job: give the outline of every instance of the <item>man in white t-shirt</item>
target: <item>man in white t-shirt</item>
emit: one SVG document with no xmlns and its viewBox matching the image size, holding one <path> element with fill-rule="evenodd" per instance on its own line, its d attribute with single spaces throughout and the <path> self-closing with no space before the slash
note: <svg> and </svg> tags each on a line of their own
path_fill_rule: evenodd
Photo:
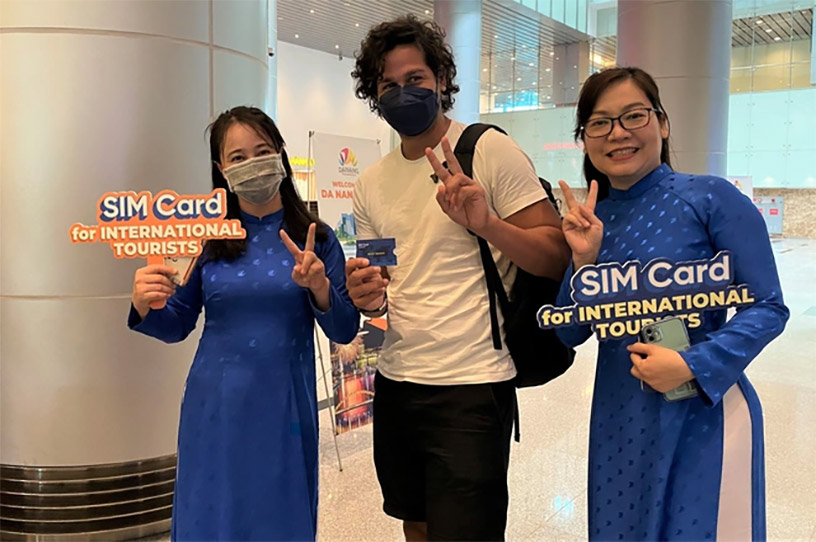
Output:
<svg viewBox="0 0 816 542">
<path fill-rule="evenodd" d="M 363 173 L 353 193 L 358 239 L 396 238 L 397 265 L 386 268 L 370 267 L 367 259 L 349 259 L 346 269 L 348 290 L 355 304 L 366 316 L 388 315 L 388 327 L 378 365 L 374 405 L 374 457 L 386 513 L 404 521 L 405 539 L 498 540 L 504 537 L 508 504 L 507 471 L 515 401 L 514 378 L 516 371 L 506 346 L 497 351 L 492 343 L 487 289 L 477 241 L 468 229 L 489 241 L 508 290 L 516 271 L 514 264 L 532 273 L 560 280 L 570 259 L 557 212 L 550 206 L 530 160 L 512 139 L 491 129 L 478 140 L 473 160 L 473 179 L 464 176 L 451 150 L 466 126 L 445 116 L 457 91 L 454 60 L 441 29 L 435 23 L 408 16 L 372 28 L 361 46 L 353 74 L 357 93 L 400 134 L 401 145 Z"/>
</svg>

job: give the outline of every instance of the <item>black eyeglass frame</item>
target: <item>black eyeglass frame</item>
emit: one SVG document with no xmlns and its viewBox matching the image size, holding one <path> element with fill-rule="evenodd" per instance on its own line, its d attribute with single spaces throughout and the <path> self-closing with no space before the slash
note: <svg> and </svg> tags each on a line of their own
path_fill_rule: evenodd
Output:
<svg viewBox="0 0 816 542">
<path fill-rule="evenodd" d="M 599 135 L 588 135 L 585 124 L 580 127 L 583 135 L 589 138 L 594 139 L 606 137 L 614 130 L 614 124 L 616 120 L 623 129 L 629 131 L 637 130 L 647 127 L 651 121 L 652 111 L 657 117 L 662 113 L 661 109 L 644 107 L 642 108 L 635 108 L 627 111 L 616 117 L 596 117 L 590 121 L 603 120 L 610 120 L 609 129 L 605 134 Z M 623 117 L 636 111 L 647 111 L 647 122 L 641 126 L 633 128 L 628 128 L 622 121 Z"/>
</svg>

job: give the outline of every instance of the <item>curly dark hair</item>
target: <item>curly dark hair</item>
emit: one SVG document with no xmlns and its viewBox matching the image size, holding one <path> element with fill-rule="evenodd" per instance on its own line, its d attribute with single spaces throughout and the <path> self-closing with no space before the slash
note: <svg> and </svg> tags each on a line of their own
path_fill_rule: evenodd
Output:
<svg viewBox="0 0 816 542">
<path fill-rule="evenodd" d="M 415 45 L 424 55 L 426 63 L 438 80 L 440 76 L 445 87 L 442 92 L 441 101 L 442 112 L 446 112 L 452 108 L 454 101 L 453 95 L 459 91 L 459 86 L 455 84 L 456 69 L 451 48 L 444 41 L 445 31 L 433 21 L 429 20 L 422 21 L 413 14 L 408 14 L 392 21 L 381 23 L 371 28 L 366 37 L 361 43 L 361 49 L 356 55 L 356 65 L 351 74 L 356 81 L 355 93 L 358 98 L 368 101 L 371 111 L 379 114 L 377 84 L 383 72 L 386 54 L 400 45 Z"/>
</svg>

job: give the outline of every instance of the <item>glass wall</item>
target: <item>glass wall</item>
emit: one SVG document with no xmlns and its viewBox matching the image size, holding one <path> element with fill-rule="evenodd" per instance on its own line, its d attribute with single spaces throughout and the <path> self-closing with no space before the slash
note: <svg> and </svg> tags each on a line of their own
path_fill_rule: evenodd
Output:
<svg viewBox="0 0 816 542">
<path fill-rule="evenodd" d="M 555 77 L 556 64 L 562 59 L 552 46 L 527 45 L 521 42 L 503 50 L 490 53 L 482 56 L 481 112 L 502 112 L 555 107 L 553 88 L 560 83 Z"/>
<path fill-rule="evenodd" d="M 814 1 L 788 1 L 738 0 L 735 4 L 732 31 L 731 96 L 729 114 L 728 175 L 751 175 L 755 187 L 816 188 L 816 138 L 813 134 L 813 127 L 816 122 L 816 73 L 813 68 L 814 59 L 813 24 Z"/>
<path fill-rule="evenodd" d="M 808 88 L 814 85 L 816 74 L 812 73 L 813 29 L 813 6 L 805 8 L 796 5 L 802 2 L 791 2 L 776 6 L 780 11 L 768 12 L 768 6 L 762 6 L 761 10 L 739 10 L 732 26 L 731 93 L 757 92 L 793 88 Z"/>
<path fill-rule="evenodd" d="M 815 0 L 733 0 L 731 91 L 729 114 L 728 175 L 752 176 L 755 187 L 816 188 L 816 60 L 813 37 Z M 617 9 L 616 1 L 594 0 L 578 3 L 574 0 L 523 0 L 523 5 L 563 22 L 571 12 L 585 15 L 589 57 L 584 64 L 562 58 L 570 44 L 514 45 L 509 64 L 502 65 L 500 52 L 488 52 L 483 58 L 482 119 L 505 126 L 531 156 L 542 176 L 551 179 L 580 179 L 580 152 L 569 139 L 574 106 L 569 99 L 556 99 L 556 92 L 571 75 L 582 82 L 589 74 L 615 64 Z M 528 123 L 539 124 L 539 128 L 526 128 Z"/>
<path fill-rule="evenodd" d="M 813 88 L 816 84 L 816 60 L 813 53 L 814 0 L 735 0 L 732 30 L 731 92 L 735 94 L 795 88 Z M 486 98 L 483 102 L 483 113 L 554 106 L 552 93 L 545 90 L 560 82 L 553 80 L 553 71 L 559 63 L 556 50 L 565 44 L 513 43 L 511 50 L 484 52 L 482 90 Z M 596 2 L 589 4 L 572 0 L 515 0 L 523 5 L 562 22 L 567 13 L 580 13 L 590 46 L 589 73 L 578 75 L 583 77 L 615 63 L 616 41 L 615 31 L 617 12 L 616 2 Z M 564 11 L 563 6 L 573 6 Z"/>
<path fill-rule="evenodd" d="M 582 32 L 587 32 L 587 24 L 588 4 L 587 0 L 514 0 L 517 2 L 543 15 Z"/>
</svg>

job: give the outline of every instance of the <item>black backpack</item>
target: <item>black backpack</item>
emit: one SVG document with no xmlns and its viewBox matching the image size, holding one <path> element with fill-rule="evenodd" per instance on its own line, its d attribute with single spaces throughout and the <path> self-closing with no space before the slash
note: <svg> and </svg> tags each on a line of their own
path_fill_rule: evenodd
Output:
<svg viewBox="0 0 816 542">
<path fill-rule="evenodd" d="M 563 374 L 573 363 L 575 351 L 562 343 L 553 329 L 542 329 L 538 326 L 537 311 L 544 305 L 554 305 L 560 288 L 560 281 L 533 275 L 519 268 L 508 298 L 489 247 L 485 239 L 477 237 L 488 290 L 493 345 L 499 351 L 502 347 L 496 304 L 497 297 L 504 319 L 505 341 L 517 371 L 515 382 L 517 388 L 539 386 Z M 454 153 L 465 175 L 472 177 L 472 166 L 476 143 L 485 131 L 494 129 L 506 134 L 501 128 L 492 125 L 478 123 L 467 126 L 457 143 Z M 557 213 L 558 206 L 549 183 L 543 179 L 539 179 Z"/>
</svg>

